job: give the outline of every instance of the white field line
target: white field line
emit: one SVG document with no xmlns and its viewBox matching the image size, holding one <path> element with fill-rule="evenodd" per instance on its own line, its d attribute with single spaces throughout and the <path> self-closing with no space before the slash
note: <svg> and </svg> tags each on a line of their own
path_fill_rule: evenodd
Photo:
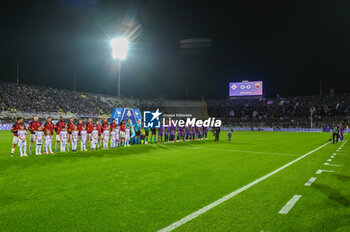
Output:
<svg viewBox="0 0 350 232">
<path fill-rule="evenodd" d="M 206 150 L 222 151 L 237 152 L 245 153 L 262 154 L 274 155 L 291 156 L 296 156 L 300 157 L 300 155 L 296 154 L 279 153 L 269 152 L 261 152 L 255 151 L 239 150 L 227 149 L 205 148 L 190 147 L 186 147 L 184 148 L 189 149 Z"/>
<path fill-rule="evenodd" d="M 279 214 L 288 214 L 288 213 L 294 205 L 302 196 L 300 195 L 294 195 L 287 203 L 279 212 Z"/>
<path fill-rule="evenodd" d="M 324 163 L 324 165 L 328 166 L 341 167 L 344 165 L 338 165 L 334 164 Z"/>
<path fill-rule="evenodd" d="M 333 156 L 329 157 L 333 159 L 335 156 L 331 155 Z"/>
<path fill-rule="evenodd" d="M 173 230 L 192 220 L 202 214 L 217 206 L 230 199 L 242 192 L 248 189 L 262 181 L 283 170 L 291 165 L 308 156 L 314 152 L 324 147 L 330 143 L 331 142 L 328 142 L 311 151 L 299 157 L 292 161 L 273 171 L 263 176 L 244 186 L 230 193 L 215 201 L 208 205 L 207 205 L 200 209 L 175 222 L 164 228 L 159 230 L 158 232 L 168 232 Z"/>
<path fill-rule="evenodd" d="M 315 174 L 321 174 L 323 172 L 335 172 L 332 170 L 324 170 L 321 169 L 317 170 Z"/>
<path fill-rule="evenodd" d="M 312 177 L 305 183 L 305 186 L 311 186 L 311 184 L 318 178 Z"/>
<path fill-rule="evenodd" d="M 333 153 L 333 155 L 337 155 L 337 153 Z"/>
<path fill-rule="evenodd" d="M 331 159 L 329 159 L 326 161 L 330 162 L 333 160 Z"/>
</svg>

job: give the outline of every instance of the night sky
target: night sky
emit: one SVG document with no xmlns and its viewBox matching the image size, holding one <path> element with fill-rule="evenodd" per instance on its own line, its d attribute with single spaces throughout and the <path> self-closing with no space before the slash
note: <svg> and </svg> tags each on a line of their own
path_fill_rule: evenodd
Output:
<svg viewBox="0 0 350 232">
<path fill-rule="evenodd" d="M 228 82 L 245 80 L 264 80 L 264 91 L 267 96 L 289 96 L 319 94 L 321 79 L 323 93 L 329 93 L 329 88 L 335 88 L 335 93 L 350 92 L 350 1 L 325 0 L 277 1 L 212 1 L 208 4 L 204 1 L 160 0 L 139 1 L 67 0 L 23 1 L 13 0 L 2 3 L 1 18 L 1 80 L 15 81 L 17 58 L 20 64 L 20 82 L 60 88 L 73 89 L 73 77 L 75 71 L 77 76 L 77 90 L 116 95 L 117 87 L 117 62 L 111 58 L 110 39 L 122 34 L 138 25 L 142 27 L 139 36 L 133 41 L 127 58 L 122 64 L 122 94 L 126 96 L 149 97 L 162 97 L 174 99 L 185 98 L 187 85 L 190 99 L 200 99 L 225 98 L 228 94 Z M 212 47 L 180 49 L 178 41 L 192 38 L 210 38 Z"/>
</svg>

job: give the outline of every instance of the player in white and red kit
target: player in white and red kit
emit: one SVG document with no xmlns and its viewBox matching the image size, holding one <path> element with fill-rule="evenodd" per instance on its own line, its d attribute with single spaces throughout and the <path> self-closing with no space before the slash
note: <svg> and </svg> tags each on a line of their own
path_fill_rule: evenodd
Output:
<svg viewBox="0 0 350 232">
<path fill-rule="evenodd" d="M 100 146 L 101 140 L 102 128 L 100 124 L 100 121 L 96 121 L 96 128 L 98 132 L 98 139 L 97 148 L 101 147 Z"/>
<path fill-rule="evenodd" d="M 23 118 L 19 117 L 21 118 L 18 118 L 16 123 L 11 127 L 11 132 L 13 133 L 13 137 L 11 151 L 11 157 L 13 157 L 14 156 L 15 148 L 19 140 L 18 134 L 18 130 L 20 130 L 20 128 L 23 124 Z"/>
<path fill-rule="evenodd" d="M 42 130 L 42 128 L 40 125 L 37 132 L 36 130 L 35 136 L 36 144 L 36 153 L 34 154 L 39 155 L 41 155 L 41 149 L 43 142 L 44 138 L 44 134 Z"/>
<path fill-rule="evenodd" d="M 74 129 L 75 124 L 74 122 L 74 118 L 70 118 L 70 121 L 68 125 L 67 126 L 68 138 L 67 149 L 68 153 L 70 149 L 70 145 L 72 142 L 72 133 Z"/>
<path fill-rule="evenodd" d="M 110 133 L 111 139 L 111 147 L 114 148 L 116 147 L 116 130 L 114 129 L 112 129 Z"/>
<path fill-rule="evenodd" d="M 39 123 L 39 118 L 38 116 L 34 116 L 33 121 L 31 121 L 28 127 L 28 129 L 30 132 L 30 140 L 29 155 L 33 154 L 32 153 L 32 146 L 36 140 L 35 137 L 35 135 L 38 130 L 38 129 L 41 125 L 40 121 Z"/>
<path fill-rule="evenodd" d="M 105 128 L 104 126 L 103 137 L 103 147 L 104 149 L 108 149 L 109 135 L 109 129 L 107 125 Z"/>
<path fill-rule="evenodd" d="M 91 133 L 91 148 L 92 150 L 96 150 L 96 149 L 98 142 L 99 136 L 99 132 L 96 127 L 95 125 Z"/>
<path fill-rule="evenodd" d="M 87 151 L 87 144 L 88 138 L 88 134 L 86 130 L 86 126 L 83 126 L 83 128 L 81 132 L 80 131 L 81 141 L 81 151 Z"/>
<path fill-rule="evenodd" d="M 69 134 L 68 136 L 68 132 L 67 132 L 65 127 L 63 127 L 62 130 L 61 129 L 59 136 L 60 134 L 60 151 L 62 152 L 66 152 L 66 146 Z"/>
<path fill-rule="evenodd" d="M 19 137 L 18 143 L 20 150 L 20 154 L 21 158 L 23 156 L 27 156 L 26 151 L 26 142 L 27 134 L 27 130 L 25 130 L 25 126 L 23 125 L 21 125 L 20 128 L 17 133 L 18 133 L 18 139 Z"/>
<path fill-rule="evenodd" d="M 55 126 L 56 135 L 56 139 L 55 152 L 57 152 L 57 150 L 60 140 L 60 133 L 63 127 L 66 127 L 66 125 L 64 121 L 63 122 L 63 117 L 61 116 Z"/>
<path fill-rule="evenodd" d="M 78 142 L 79 138 L 79 132 L 76 125 L 75 127 L 74 125 L 74 128 L 71 135 L 72 137 L 72 150 L 74 153 L 77 149 Z"/>
<path fill-rule="evenodd" d="M 54 153 L 52 151 L 52 144 L 53 138 L 51 134 L 51 131 L 50 130 L 46 130 L 46 132 L 44 146 L 46 154 L 50 154 Z"/>
</svg>

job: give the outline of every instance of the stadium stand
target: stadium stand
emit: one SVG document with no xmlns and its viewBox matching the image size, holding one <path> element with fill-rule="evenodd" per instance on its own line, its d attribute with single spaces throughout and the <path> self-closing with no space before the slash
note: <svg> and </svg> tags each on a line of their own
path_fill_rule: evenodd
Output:
<svg viewBox="0 0 350 232">
<path fill-rule="evenodd" d="M 207 101 L 209 116 L 215 116 L 224 120 L 224 124 L 229 124 L 236 127 L 251 126 L 290 127 L 310 127 L 310 109 L 313 109 L 313 118 L 314 126 L 323 127 L 324 124 L 335 122 L 347 121 L 349 119 L 350 111 L 350 94 L 342 94 L 344 95 L 324 96 L 304 96 L 300 97 L 274 98 L 235 99 L 231 99 L 213 100 Z"/>
<path fill-rule="evenodd" d="M 123 98 L 119 99 L 114 96 L 81 92 L 37 86 L 7 82 L 0 82 L 0 119 L 4 121 L 11 121 L 15 118 L 20 116 L 26 119 L 31 119 L 35 115 L 39 115 L 40 118 L 46 118 L 50 116 L 57 119 L 60 116 L 67 118 L 73 117 L 78 118 L 84 118 L 91 117 L 95 118 L 108 117 L 115 107 L 126 107 L 137 108 L 141 110 L 154 110 L 158 108 L 163 112 L 168 113 L 180 113 L 184 114 L 189 113 L 194 117 L 201 118 L 208 116 L 223 120 L 223 124 L 238 127 L 260 127 L 264 126 L 273 127 L 310 127 L 310 109 L 313 109 L 313 119 L 314 127 L 322 127 L 326 124 L 334 122 L 348 122 L 350 118 L 350 94 L 319 96 L 313 96 L 262 98 L 227 99 L 200 101 L 171 100 L 159 99 L 131 98 Z"/>
</svg>

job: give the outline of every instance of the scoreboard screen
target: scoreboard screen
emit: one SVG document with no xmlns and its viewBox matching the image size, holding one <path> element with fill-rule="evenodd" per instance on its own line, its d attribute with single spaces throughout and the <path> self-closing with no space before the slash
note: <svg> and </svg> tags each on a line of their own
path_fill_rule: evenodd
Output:
<svg viewBox="0 0 350 232">
<path fill-rule="evenodd" d="M 235 97 L 240 96 L 261 96 L 263 93 L 263 82 L 261 81 L 255 81 L 251 82 L 233 82 L 229 83 L 229 96 Z"/>
</svg>

